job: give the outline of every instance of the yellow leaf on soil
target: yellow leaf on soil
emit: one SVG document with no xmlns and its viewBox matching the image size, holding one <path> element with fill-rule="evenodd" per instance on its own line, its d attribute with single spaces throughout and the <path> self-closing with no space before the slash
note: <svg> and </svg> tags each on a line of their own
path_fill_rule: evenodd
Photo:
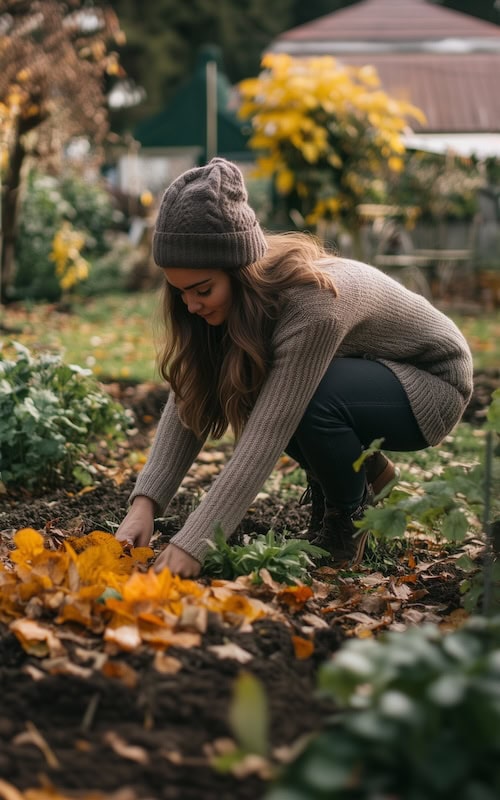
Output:
<svg viewBox="0 0 500 800">
<path fill-rule="evenodd" d="M 314 643 L 310 640 L 302 637 L 296 636 L 292 636 L 292 642 L 294 649 L 295 657 L 300 660 L 304 660 L 310 657 L 314 651 Z"/>
<path fill-rule="evenodd" d="M 42 535 L 37 531 L 31 528 L 26 528 L 17 531 L 13 538 L 13 540 L 16 545 L 17 549 L 12 552 L 10 557 L 13 562 L 23 564 L 44 552 L 44 540 Z"/>
</svg>

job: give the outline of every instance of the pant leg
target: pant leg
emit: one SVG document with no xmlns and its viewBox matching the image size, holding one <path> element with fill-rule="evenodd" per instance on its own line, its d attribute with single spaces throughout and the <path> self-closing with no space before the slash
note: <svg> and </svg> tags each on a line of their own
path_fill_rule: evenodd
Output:
<svg viewBox="0 0 500 800">
<path fill-rule="evenodd" d="M 375 438 L 384 438 L 383 447 L 395 451 L 410 451 L 422 449 L 428 446 L 417 424 L 405 392 L 395 374 L 388 368 L 378 362 L 361 358 L 336 358 L 331 363 L 316 391 L 286 451 L 320 482 L 328 504 L 349 511 L 355 509 L 362 500 L 365 484 L 364 469 L 356 473 L 351 465 Z"/>
</svg>

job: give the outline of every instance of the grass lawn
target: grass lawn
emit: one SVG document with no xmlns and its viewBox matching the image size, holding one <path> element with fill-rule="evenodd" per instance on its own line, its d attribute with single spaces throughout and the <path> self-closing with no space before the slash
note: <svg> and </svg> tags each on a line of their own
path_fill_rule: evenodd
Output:
<svg viewBox="0 0 500 800">
<path fill-rule="evenodd" d="M 71 313 L 60 313 L 50 304 L 21 304 L 4 309 L 0 322 L 15 333 L 3 335 L 4 342 L 14 338 L 34 351 L 64 352 L 65 361 L 89 368 L 101 379 L 129 379 L 133 381 L 159 380 L 155 365 L 154 322 L 157 315 L 158 294 L 145 292 L 130 294 L 117 294 L 78 300 Z M 498 369 L 500 362 L 500 312 L 472 317 L 449 313 L 466 337 L 472 349 L 476 371 Z"/>
<path fill-rule="evenodd" d="M 101 379 L 128 379 L 135 381 L 160 380 L 155 367 L 155 350 L 153 334 L 154 322 L 158 305 L 157 294 L 146 293 L 118 294 L 79 300 L 75 304 L 71 313 L 61 313 L 51 304 L 21 304 L 6 308 L 0 320 L 5 327 L 16 332 L 3 335 L 4 341 L 13 340 L 19 341 L 35 352 L 63 352 L 65 361 L 89 368 Z"/>
</svg>

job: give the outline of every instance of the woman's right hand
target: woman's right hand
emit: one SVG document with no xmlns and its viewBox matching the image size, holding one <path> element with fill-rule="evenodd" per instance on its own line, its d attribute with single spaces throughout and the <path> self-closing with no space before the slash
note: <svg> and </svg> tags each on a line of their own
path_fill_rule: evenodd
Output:
<svg viewBox="0 0 500 800">
<path fill-rule="evenodd" d="M 154 530 L 154 518 L 155 506 L 153 501 L 148 497 L 139 495 L 135 497 L 131 506 L 126 516 L 121 523 L 117 530 L 115 535 L 118 540 L 124 544 L 128 544 L 135 547 L 147 546 L 148 545 Z"/>
</svg>

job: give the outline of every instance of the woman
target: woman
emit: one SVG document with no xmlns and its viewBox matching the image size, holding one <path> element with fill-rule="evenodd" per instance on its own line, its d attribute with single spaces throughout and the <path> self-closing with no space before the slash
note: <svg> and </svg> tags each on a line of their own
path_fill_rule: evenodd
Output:
<svg viewBox="0 0 500 800">
<path fill-rule="evenodd" d="M 373 267 L 329 255 L 306 234 L 264 235 L 249 204 L 240 169 L 224 159 L 214 158 L 208 165 L 188 170 L 171 184 L 162 198 L 153 238 L 154 259 L 166 276 L 164 306 L 166 341 L 161 358 L 161 374 L 170 382 L 171 392 L 156 433 L 151 452 L 132 493 L 130 510 L 117 531 L 117 539 L 139 545 L 147 544 L 153 532 L 154 517 L 164 511 L 208 436 L 219 438 L 230 425 L 236 437 L 235 452 L 198 507 L 160 555 L 155 566 L 185 577 L 198 575 L 215 530 L 220 527 L 227 537 L 233 532 L 284 450 L 297 459 L 307 472 L 313 490 L 315 523 L 320 527 L 315 542 L 328 547 L 336 564 L 361 560 L 365 541 L 356 534 L 355 522 L 378 491 L 395 475 L 393 465 L 381 454 L 356 473 L 351 465 L 372 440 L 382 437 L 388 450 L 411 451 L 438 444 L 460 420 L 472 390 L 472 360 L 466 341 L 454 323 L 423 299 Z"/>
</svg>

